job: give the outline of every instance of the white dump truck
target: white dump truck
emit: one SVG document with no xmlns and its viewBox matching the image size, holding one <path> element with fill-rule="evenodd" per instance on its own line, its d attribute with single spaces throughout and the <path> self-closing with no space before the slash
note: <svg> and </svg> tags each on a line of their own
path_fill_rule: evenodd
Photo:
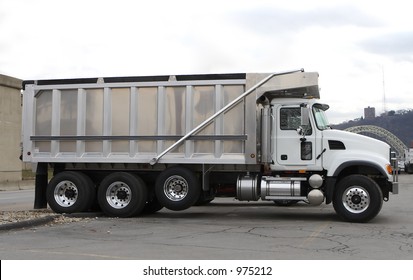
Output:
<svg viewBox="0 0 413 280">
<path fill-rule="evenodd" d="M 213 200 L 217 194 L 231 195 L 241 201 L 269 200 L 281 205 L 289 205 L 301 201 L 314 205 L 333 203 L 335 211 L 342 219 L 352 222 L 365 222 L 375 217 L 389 198 L 389 193 L 398 194 L 398 183 L 393 181 L 389 145 L 371 138 L 330 128 L 325 113 L 329 106 L 319 101 L 318 73 L 301 70 L 269 74 L 218 74 L 66 79 L 23 81 L 23 160 L 36 165 L 35 209 L 48 206 L 57 213 L 69 213 L 87 211 L 97 205 L 108 216 L 127 217 L 157 211 L 164 207 L 173 210 L 181 210 Z"/>
</svg>

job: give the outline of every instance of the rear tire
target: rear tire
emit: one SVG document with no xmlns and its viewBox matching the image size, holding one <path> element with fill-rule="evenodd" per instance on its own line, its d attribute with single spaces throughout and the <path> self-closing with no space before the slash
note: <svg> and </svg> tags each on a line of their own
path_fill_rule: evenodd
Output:
<svg viewBox="0 0 413 280">
<path fill-rule="evenodd" d="M 90 209 L 95 199 L 96 193 L 93 183 L 88 176 L 80 172 L 65 171 L 55 175 L 50 181 L 47 187 L 46 194 L 47 200 L 50 207 L 55 213 L 74 213 L 86 211 Z"/>
<path fill-rule="evenodd" d="M 374 218 L 381 210 L 383 202 L 383 195 L 381 190 L 377 183 L 369 177 L 362 175 L 350 175 L 340 180 L 337 185 L 333 199 L 333 205 L 336 212 L 343 220 L 351 222 L 366 222 Z"/>
<path fill-rule="evenodd" d="M 147 187 L 143 180 L 138 177 L 126 172 L 115 172 L 104 178 L 99 187 L 98 192 L 98 201 L 101 208 L 106 215 L 116 217 L 131 217 L 140 214 L 145 206 L 147 198 Z"/>
<path fill-rule="evenodd" d="M 155 185 L 155 190 L 156 196 L 160 204 L 171 210 L 178 211 L 186 209 L 190 207 L 196 203 L 201 193 L 200 183 L 194 172 L 184 167 L 176 166 L 177 167 L 172 167 L 165 170 L 159 175 Z"/>
</svg>

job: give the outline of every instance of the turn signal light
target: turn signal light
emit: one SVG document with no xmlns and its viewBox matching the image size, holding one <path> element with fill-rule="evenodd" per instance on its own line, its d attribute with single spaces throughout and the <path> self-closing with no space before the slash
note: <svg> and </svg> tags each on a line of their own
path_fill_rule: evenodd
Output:
<svg viewBox="0 0 413 280">
<path fill-rule="evenodd" d="M 388 173 L 388 174 L 392 174 L 393 173 L 393 169 L 391 165 L 389 164 L 386 165 L 386 169 Z"/>
</svg>

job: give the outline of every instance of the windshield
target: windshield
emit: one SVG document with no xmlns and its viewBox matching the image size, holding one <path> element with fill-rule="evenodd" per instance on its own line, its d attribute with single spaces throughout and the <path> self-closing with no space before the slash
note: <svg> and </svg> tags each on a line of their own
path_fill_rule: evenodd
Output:
<svg viewBox="0 0 413 280">
<path fill-rule="evenodd" d="M 328 120 L 326 115 L 325 112 L 329 107 L 328 105 L 322 104 L 314 104 L 313 107 L 313 112 L 316 123 L 317 128 L 321 130 L 329 129 L 330 128 Z"/>
</svg>

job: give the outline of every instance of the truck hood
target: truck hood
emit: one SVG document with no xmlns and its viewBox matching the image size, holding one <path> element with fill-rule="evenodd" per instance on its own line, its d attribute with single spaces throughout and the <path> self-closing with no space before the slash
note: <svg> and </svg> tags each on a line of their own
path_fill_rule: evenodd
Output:
<svg viewBox="0 0 413 280">
<path fill-rule="evenodd" d="M 323 131 L 323 146 L 326 150 L 323 160 L 325 166 L 336 166 L 340 165 L 340 162 L 349 161 L 368 162 L 372 164 L 381 166 L 382 170 L 386 171 L 385 166 L 389 163 L 390 155 L 390 146 L 384 142 L 370 137 L 350 132 L 332 129 Z"/>
<path fill-rule="evenodd" d="M 382 153 L 383 156 L 387 158 L 389 157 L 389 152 L 390 146 L 384 142 L 370 137 L 355 133 L 341 130 L 329 129 L 331 130 L 323 130 L 323 136 L 324 140 L 336 141 L 340 141 L 344 144 L 347 149 L 361 149 L 371 151 L 375 153 Z"/>
</svg>

